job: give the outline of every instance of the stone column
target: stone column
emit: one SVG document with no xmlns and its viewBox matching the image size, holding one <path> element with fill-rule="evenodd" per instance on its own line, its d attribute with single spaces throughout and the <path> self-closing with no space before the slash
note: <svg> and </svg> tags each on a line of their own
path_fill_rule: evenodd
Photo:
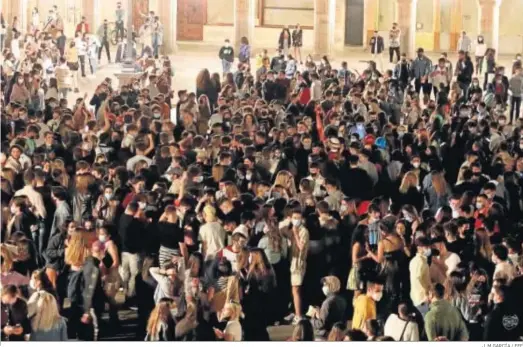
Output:
<svg viewBox="0 0 523 347">
<path fill-rule="evenodd" d="M 414 58 L 415 54 L 416 13 L 416 0 L 397 0 L 398 18 L 398 23 L 401 30 L 401 52 L 406 53 L 408 57 Z"/>
<path fill-rule="evenodd" d="M 159 13 L 160 21 L 164 27 L 163 34 L 163 46 L 162 50 L 163 54 L 171 54 L 177 52 L 177 7 L 177 0 L 159 0 Z M 157 11 L 157 9 L 151 9 L 152 10 Z"/>
<path fill-rule="evenodd" d="M 345 20 L 346 16 L 346 0 L 335 0 L 334 9 L 335 14 L 334 15 L 334 32 L 332 35 L 334 44 L 331 48 L 331 52 L 335 50 L 338 51 L 342 51 L 345 46 L 345 28 L 346 24 Z"/>
<path fill-rule="evenodd" d="M 450 51 L 457 51 L 457 45 L 462 29 L 462 0 L 452 0 L 451 9 L 451 18 L 450 43 Z"/>
<path fill-rule="evenodd" d="M 501 0 L 479 0 L 479 15 L 480 31 L 483 36 L 488 47 L 493 48 L 497 53 L 499 46 L 499 31 L 500 9 Z"/>
<path fill-rule="evenodd" d="M 234 44 L 237 50 L 239 48 L 242 37 L 246 37 L 251 45 L 252 48 L 254 34 L 255 14 L 255 0 L 234 0 L 234 6 L 235 10 L 234 15 Z"/>
<path fill-rule="evenodd" d="M 441 22 L 441 0 L 433 0 L 433 31 L 434 39 L 433 37 L 434 43 L 434 51 L 439 51 L 440 49 L 440 44 Z"/>
<path fill-rule="evenodd" d="M 329 20 L 329 0 L 314 0 L 314 36 L 313 51 L 315 57 L 320 57 L 324 55 L 328 55 L 330 52 L 331 44 L 331 40 Z"/>
<path fill-rule="evenodd" d="M 81 15 L 86 17 L 86 20 L 89 25 L 90 33 L 95 33 L 98 29 L 99 25 L 101 25 L 101 21 L 100 19 L 101 15 L 99 12 L 98 0 L 82 0 L 82 13 Z M 125 4 L 122 5 L 125 6 Z"/>
<path fill-rule="evenodd" d="M 374 35 L 374 31 L 378 29 L 378 0 L 365 0 L 364 3 L 364 32 L 363 45 L 366 49 L 369 45 L 370 38 Z"/>
</svg>

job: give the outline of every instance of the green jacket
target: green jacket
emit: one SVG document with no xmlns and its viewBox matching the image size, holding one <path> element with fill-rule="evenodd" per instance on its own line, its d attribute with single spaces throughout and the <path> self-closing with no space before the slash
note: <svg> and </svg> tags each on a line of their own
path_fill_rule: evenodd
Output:
<svg viewBox="0 0 523 347">
<path fill-rule="evenodd" d="M 467 328 L 459 310 L 446 300 L 442 299 L 432 303 L 429 311 L 425 317 L 425 328 L 428 340 L 433 341 L 438 337 L 444 336 L 450 341 L 467 341 L 469 337 Z"/>
</svg>

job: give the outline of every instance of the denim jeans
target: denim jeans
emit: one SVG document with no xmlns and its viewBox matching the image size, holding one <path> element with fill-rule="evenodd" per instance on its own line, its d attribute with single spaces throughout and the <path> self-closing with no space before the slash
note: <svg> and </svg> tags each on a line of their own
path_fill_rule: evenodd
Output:
<svg viewBox="0 0 523 347">
<path fill-rule="evenodd" d="M 224 59 L 222 59 L 222 65 L 223 73 L 225 74 L 229 72 L 230 72 L 232 64 L 232 63 Z"/>
<path fill-rule="evenodd" d="M 78 55 L 82 77 L 86 77 L 85 72 L 85 55 Z"/>
<path fill-rule="evenodd" d="M 121 41 L 123 41 L 124 35 L 124 23 L 122 20 L 121 22 L 117 21 L 115 22 L 116 26 L 116 36 L 118 39 L 119 37 Z"/>
<path fill-rule="evenodd" d="M 516 96 L 512 95 L 511 97 L 510 106 L 510 110 L 509 119 L 512 124 L 513 120 L 517 121 L 520 115 L 521 104 L 522 102 L 522 97 L 520 96 Z"/>
<path fill-rule="evenodd" d="M 97 58 L 95 57 L 89 57 L 89 61 L 91 72 L 92 75 L 96 74 L 97 68 Z"/>
<path fill-rule="evenodd" d="M 59 88 L 58 91 L 60 97 L 65 99 L 67 98 L 68 88 Z"/>
<path fill-rule="evenodd" d="M 159 35 L 157 34 L 153 34 L 152 37 L 153 53 L 154 57 L 158 57 L 159 53 L 159 46 L 160 44 L 159 39 Z"/>
</svg>

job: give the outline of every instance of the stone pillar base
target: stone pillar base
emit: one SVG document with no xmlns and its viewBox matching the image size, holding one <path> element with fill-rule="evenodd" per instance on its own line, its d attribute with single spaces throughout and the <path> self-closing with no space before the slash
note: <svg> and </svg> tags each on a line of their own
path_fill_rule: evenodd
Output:
<svg viewBox="0 0 523 347">
<path fill-rule="evenodd" d="M 119 84 L 119 87 L 123 85 L 128 84 L 130 83 L 132 79 L 138 78 L 144 73 L 140 72 L 127 72 L 121 71 L 123 72 L 116 73 L 114 74 L 118 80 Z"/>
</svg>

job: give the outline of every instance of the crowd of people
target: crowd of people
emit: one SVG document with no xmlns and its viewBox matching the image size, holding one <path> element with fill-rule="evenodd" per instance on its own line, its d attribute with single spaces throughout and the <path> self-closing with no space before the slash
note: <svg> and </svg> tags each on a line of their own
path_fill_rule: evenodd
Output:
<svg viewBox="0 0 523 347">
<path fill-rule="evenodd" d="M 80 92 L 70 77 L 79 70 L 85 75 L 85 62 L 94 70 L 104 46 L 110 61 L 105 22 L 93 43 L 85 20 L 77 28 L 77 39 L 69 41 L 47 34 L 27 33 L 23 52 L 15 52 L 20 33 L 12 26 L 2 65 L 1 166 L 1 339 L 19 341 L 97 340 L 109 337 L 119 328 L 121 309 L 137 310 L 138 322 L 135 339 L 150 341 L 267 341 L 269 325 L 294 324 L 291 341 L 411 341 L 520 340 L 523 334 L 523 119 L 520 115 L 523 78 L 520 56 L 515 59 L 510 76 L 496 63 L 494 50 L 485 49 L 484 70 L 476 69 L 468 52 L 461 50 L 455 68 L 446 53 L 434 65 L 420 47 L 415 58 L 391 49 L 400 58 L 393 69 L 380 70 L 372 60 L 361 74 L 343 62 L 335 69 L 325 55 L 319 64 L 309 55 L 303 64 L 289 53 L 290 46 L 301 48 L 301 29 L 282 31 L 277 55 L 269 57 L 267 50 L 252 58 L 248 39 L 243 37 L 237 57 L 228 40 L 219 53 L 223 73 L 200 70 L 194 91 L 173 91 L 171 62 L 155 48 L 136 61 L 144 76 L 117 87 L 106 77 L 91 94 L 68 101 L 69 91 Z M 160 31 L 153 31 L 152 45 L 158 47 Z M 383 48 L 376 32 L 372 45 Z M 397 27 L 391 37 L 397 40 Z"/>
</svg>

